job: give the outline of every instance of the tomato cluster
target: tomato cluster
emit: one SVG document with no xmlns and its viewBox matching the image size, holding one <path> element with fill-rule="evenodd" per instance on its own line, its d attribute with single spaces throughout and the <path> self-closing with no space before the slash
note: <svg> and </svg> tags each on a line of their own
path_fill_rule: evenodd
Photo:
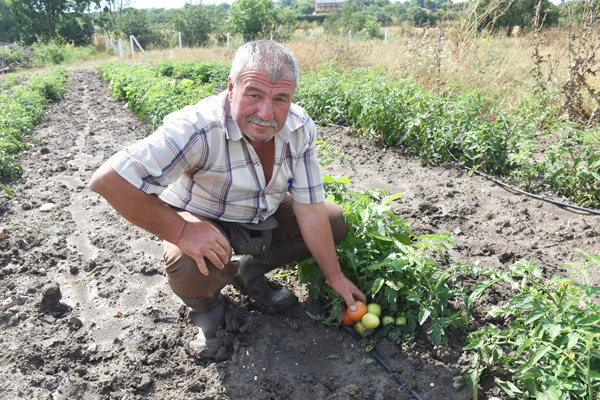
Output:
<svg viewBox="0 0 600 400">
<path fill-rule="evenodd" d="M 402 316 L 395 318 L 391 316 L 385 316 L 381 317 L 382 310 L 380 305 L 376 303 L 372 303 L 366 304 L 361 301 L 356 301 L 356 310 L 353 311 L 347 307 L 343 309 L 343 315 L 342 322 L 346 325 L 354 325 L 354 329 L 360 334 L 362 335 L 369 331 L 377 328 L 381 324 L 385 325 L 394 324 L 398 326 L 402 325 L 406 325 L 406 317 Z"/>
</svg>

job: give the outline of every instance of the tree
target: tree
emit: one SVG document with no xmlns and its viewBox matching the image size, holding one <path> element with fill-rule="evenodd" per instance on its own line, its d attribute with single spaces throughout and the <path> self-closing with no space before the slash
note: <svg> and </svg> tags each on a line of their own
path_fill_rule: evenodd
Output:
<svg viewBox="0 0 600 400">
<path fill-rule="evenodd" d="M 277 14 L 274 6 L 271 0 L 237 0 L 231 7 L 229 18 L 229 23 L 233 31 L 242 35 L 245 41 L 249 41 L 261 38 L 268 38 L 270 34 L 275 31 L 277 18 Z"/>
<path fill-rule="evenodd" d="M 117 32 L 123 37 L 128 40 L 130 35 L 133 35 L 143 48 L 147 47 L 151 43 L 155 43 L 157 38 L 149 23 L 149 19 L 147 10 L 130 8 L 122 10 L 119 20 L 118 18 Z"/>
<path fill-rule="evenodd" d="M 535 17 L 536 10 L 539 0 L 484 0 L 479 4 L 477 9 L 479 13 L 487 13 L 486 18 L 483 18 L 479 28 L 482 29 L 489 27 L 493 29 L 507 28 L 507 34 L 511 33 L 513 28 L 517 26 L 522 28 L 531 25 Z M 557 24 L 558 20 L 558 8 L 552 4 L 549 0 L 542 0 L 542 10 L 550 10 L 546 15 L 545 26 Z"/>
<path fill-rule="evenodd" d="M 182 38 L 182 43 L 188 46 L 206 45 L 209 41 L 209 35 L 215 31 L 225 20 L 225 9 L 219 6 L 210 5 L 208 6 L 186 4 L 179 14 L 175 17 L 173 26 L 175 30 L 181 32 Z"/>
<path fill-rule="evenodd" d="M 39 41 L 50 41 L 64 36 L 57 31 L 61 26 L 67 38 L 74 37 L 81 37 L 81 33 L 90 30 L 82 28 L 88 24 L 89 19 L 84 12 L 89 9 L 92 0 L 10 0 L 2 2 L 6 13 L 10 17 L 11 25 L 11 39 L 20 41 L 29 44 Z M 69 27 L 75 29 L 72 33 Z"/>
<path fill-rule="evenodd" d="M 63 14 L 57 28 L 57 37 L 63 41 L 78 46 L 82 46 L 91 44 L 93 39 L 94 31 L 94 27 L 91 16 L 89 15 L 73 13 Z"/>
</svg>

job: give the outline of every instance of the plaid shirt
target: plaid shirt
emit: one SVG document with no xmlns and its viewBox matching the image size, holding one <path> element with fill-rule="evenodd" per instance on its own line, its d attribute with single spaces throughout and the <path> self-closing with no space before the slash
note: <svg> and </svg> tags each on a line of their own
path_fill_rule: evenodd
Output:
<svg viewBox="0 0 600 400">
<path fill-rule="evenodd" d="M 288 191 L 294 200 L 303 203 L 316 203 L 324 201 L 325 197 L 320 167 L 316 155 L 316 128 L 314 122 L 301 107 L 292 104 L 284 127 L 275 136 L 275 162 L 271 182 L 266 182 L 260 161 L 253 148 L 242 134 L 232 117 L 226 91 L 219 95 L 209 97 L 194 105 L 188 106 L 165 117 L 163 126 L 151 135 L 119 152 L 109 159 L 108 164 L 130 183 L 146 193 L 159 195 L 165 203 L 213 219 L 234 222 L 259 223 L 274 213 Z"/>
</svg>

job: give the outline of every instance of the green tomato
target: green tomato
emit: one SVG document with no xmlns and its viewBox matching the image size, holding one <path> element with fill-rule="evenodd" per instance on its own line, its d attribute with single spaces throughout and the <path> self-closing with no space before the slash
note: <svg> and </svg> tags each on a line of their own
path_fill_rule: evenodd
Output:
<svg viewBox="0 0 600 400">
<path fill-rule="evenodd" d="M 379 318 L 376 314 L 369 312 L 368 311 L 361 319 L 362 325 L 367 329 L 373 329 L 377 328 L 380 324 L 380 322 Z"/>
<path fill-rule="evenodd" d="M 367 304 L 367 312 L 370 313 L 374 314 L 379 317 L 381 314 L 382 310 L 380 305 L 376 303 L 371 303 Z"/>
<path fill-rule="evenodd" d="M 364 325 L 363 325 L 361 321 L 357 321 L 354 325 L 354 327 L 355 331 L 361 335 L 362 335 L 365 333 L 366 329 Z"/>
<path fill-rule="evenodd" d="M 402 316 L 396 318 L 395 323 L 396 326 L 401 326 L 406 325 L 407 322 L 406 317 Z"/>
<path fill-rule="evenodd" d="M 402 281 L 398 281 L 397 283 L 396 281 L 396 284 L 399 289 L 399 290 L 403 289 L 405 285 L 404 284 Z"/>
<path fill-rule="evenodd" d="M 394 318 L 390 316 L 384 316 L 382 319 L 382 323 L 385 327 L 386 326 L 390 324 L 394 324 L 395 322 Z"/>
</svg>

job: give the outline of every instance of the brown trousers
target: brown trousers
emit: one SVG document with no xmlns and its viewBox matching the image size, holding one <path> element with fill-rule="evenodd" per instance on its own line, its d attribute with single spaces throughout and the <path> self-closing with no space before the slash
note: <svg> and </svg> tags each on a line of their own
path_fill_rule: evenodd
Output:
<svg viewBox="0 0 600 400">
<path fill-rule="evenodd" d="M 194 260 L 180 251 L 178 247 L 171 243 L 164 241 L 163 246 L 163 254 L 167 279 L 169 284 L 175 293 L 181 297 L 212 297 L 228 284 L 237 273 L 239 265 L 238 261 L 231 261 L 222 269 L 218 269 L 207 260 L 207 266 L 210 273 L 206 276 L 201 274 Z M 292 199 L 288 194 L 273 216 L 278 221 L 278 226 L 272 231 L 272 243 L 294 240 L 301 247 L 306 249 L 297 221 L 292 209 Z M 343 216 L 343 211 L 341 207 L 331 202 L 325 201 L 335 242 L 342 240 L 348 232 L 349 226 Z M 178 209 L 179 214 L 188 221 L 209 221 L 219 229 L 231 243 L 231 239 L 227 234 L 226 223 L 215 221 L 205 217 Z M 274 264 L 273 269 L 279 266 Z"/>
</svg>

